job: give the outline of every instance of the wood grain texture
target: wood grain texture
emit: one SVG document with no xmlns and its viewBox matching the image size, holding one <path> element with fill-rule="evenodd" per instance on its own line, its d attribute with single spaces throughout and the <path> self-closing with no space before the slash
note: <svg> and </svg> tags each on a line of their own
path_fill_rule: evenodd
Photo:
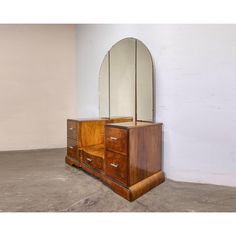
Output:
<svg viewBox="0 0 236 236">
<path fill-rule="evenodd" d="M 126 187 L 122 185 L 118 182 L 114 181 L 115 180 L 109 177 L 110 176 L 103 175 L 101 176 L 100 177 L 104 184 L 105 184 L 113 190 L 113 191 L 121 196 L 126 199 L 130 201 L 130 196 L 131 198 L 130 191 L 130 190 Z"/>
<path fill-rule="evenodd" d="M 161 130 L 162 124 L 156 124 L 148 126 L 143 126 L 136 128 L 129 128 L 129 168 L 130 166 L 129 173 L 129 186 L 133 185 L 142 180 L 148 177 L 161 170 L 161 136 L 162 128 Z"/>
<path fill-rule="evenodd" d="M 86 153 L 87 152 L 83 152 L 82 158 L 82 162 L 88 166 L 89 167 L 94 169 L 98 171 L 103 171 L 103 158 L 96 156 L 91 155 Z"/>
<path fill-rule="evenodd" d="M 126 122 L 134 120 L 132 117 L 115 117 L 110 119 L 104 118 L 82 119 L 67 119 L 67 138 L 68 136 L 67 145 L 67 155 L 80 161 L 82 160 L 83 149 L 88 155 L 90 154 L 94 156 L 104 157 L 104 148 L 101 147 L 104 145 L 104 134 L 105 124 L 109 123 L 120 122 Z"/>
<path fill-rule="evenodd" d="M 132 201 L 143 195 L 143 194 L 147 192 L 153 188 L 164 182 L 165 178 L 164 173 L 161 171 L 160 171 L 156 173 L 135 184 L 130 187 L 129 186 L 130 193 L 129 200 Z"/>
<path fill-rule="evenodd" d="M 94 121 L 87 121 L 79 122 L 79 131 L 78 129 L 79 135 L 79 139 L 78 146 L 80 147 L 93 146 L 91 145 L 103 144 L 104 142 L 104 127 L 106 123 L 106 121 L 104 120 L 96 120 Z"/>
<path fill-rule="evenodd" d="M 119 128 L 106 127 L 105 132 L 105 144 L 106 150 L 108 150 L 120 153 L 120 154 L 127 155 L 128 149 L 128 130 Z"/>
<path fill-rule="evenodd" d="M 127 156 L 121 155 L 121 154 L 109 151 L 106 151 L 105 158 L 105 173 L 106 175 L 111 177 L 119 182 L 120 182 L 126 185 L 128 184 L 128 160 Z"/>
<path fill-rule="evenodd" d="M 67 150 L 66 163 L 81 168 L 90 174 L 100 179 L 114 191 L 129 201 L 133 201 L 151 189 L 164 181 L 164 174 L 161 170 L 162 124 L 146 122 L 134 122 L 129 118 L 111 118 L 113 119 L 73 120 L 67 120 Z"/>
<path fill-rule="evenodd" d="M 113 123 L 119 123 L 128 122 L 132 122 L 133 120 L 133 118 L 131 117 L 112 117 L 106 121 L 106 124 Z"/>
<path fill-rule="evenodd" d="M 67 138 L 67 155 L 71 157 L 72 158 L 78 159 L 77 158 L 77 141 L 73 139 L 69 138 Z"/>
<path fill-rule="evenodd" d="M 102 180 L 103 172 L 95 170 L 95 169 L 89 167 L 85 164 L 84 164 L 82 161 L 80 165 L 82 169 L 94 177 L 95 177 Z"/>
<path fill-rule="evenodd" d="M 99 144 L 97 145 L 90 146 L 84 147 L 82 148 L 83 152 L 87 153 L 89 155 L 96 156 L 101 158 L 104 159 L 104 144 Z"/>
<path fill-rule="evenodd" d="M 67 137 L 73 139 L 77 140 L 78 137 L 77 132 L 77 123 L 76 121 L 68 120 L 67 121 Z"/>
</svg>

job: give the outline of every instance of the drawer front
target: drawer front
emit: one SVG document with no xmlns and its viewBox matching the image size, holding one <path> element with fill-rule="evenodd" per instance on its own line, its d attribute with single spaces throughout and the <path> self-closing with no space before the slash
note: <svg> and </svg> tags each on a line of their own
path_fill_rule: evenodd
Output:
<svg viewBox="0 0 236 236">
<path fill-rule="evenodd" d="M 82 159 L 85 164 L 90 167 L 97 170 L 102 171 L 103 169 L 103 159 L 95 156 L 90 155 L 84 152 L 83 151 L 83 155 Z"/>
<path fill-rule="evenodd" d="M 105 135 L 106 149 L 111 151 L 118 152 L 122 154 L 127 155 L 128 149 L 128 131 L 125 129 L 116 128 L 106 127 L 105 131 Z"/>
<path fill-rule="evenodd" d="M 67 155 L 73 158 L 77 158 L 77 141 L 73 139 L 67 138 Z"/>
<path fill-rule="evenodd" d="M 67 137 L 73 139 L 77 140 L 77 122 L 68 120 L 67 123 Z"/>
<path fill-rule="evenodd" d="M 128 160 L 126 156 L 116 153 L 108 151 L 106 151 L 105 160 L 105 174 L 125 184 L 126 186 L 128 183 L 128 171 L 127 164 Z"/>
</svg>

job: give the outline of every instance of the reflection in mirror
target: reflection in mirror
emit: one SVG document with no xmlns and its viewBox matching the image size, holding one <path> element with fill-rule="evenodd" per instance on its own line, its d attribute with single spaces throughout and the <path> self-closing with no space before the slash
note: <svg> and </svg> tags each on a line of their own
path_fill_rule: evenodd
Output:
<svg viewBox="0 0 236 236">
<path fill-rule="evenodd" d="M 135 65 L 134 67 L 135 59 L 135 39 L 129 38 L 120 41 L 111 48 L 110 53 L 110 117 L 115 117 L 130 116 L 134 117 L 135 101 Z"/>
<path fill-rule="evenodd" d="M 150 54 L 147 48 L 141 41 L 137 40 L 137 120 L 149 121 L 153 121 L 153 76 L 152 59 Z"/>
<path fill-rule="evenodd" d="M 109 113 L 109 62 L 108 57 L 109 57 L 108 53 L 107 53 L 104 58 L 102 64 L 100 68 L 99 77 L 99 113 L 100 117 L 104 117 L 107 118 L 110 116 Z"/>
</svg>

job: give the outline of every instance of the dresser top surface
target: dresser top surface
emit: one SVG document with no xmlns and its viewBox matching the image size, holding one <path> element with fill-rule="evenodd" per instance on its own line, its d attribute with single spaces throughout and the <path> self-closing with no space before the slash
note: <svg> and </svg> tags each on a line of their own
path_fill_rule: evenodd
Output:
<svg viewBox="0 0 236 236">
<path fill-rule="evenodd" d="M 108 124 L 105 126 L 112 127 L 125 128 L 130 129 L 128 128 L 133 128 L 140 127 L 149 126 L 162 125 L 162 123 L 146 122 L 124 122 L 120 123 L 114 123 Z"/>
<path fill-rule="evenodd" d="M 118 119 L 128 119 L 133 117 L 113 117 L 109 118 L 103 117 L 98 118 L 100 117 L 94 117 L 92 118 L 76 118 L 68 119 L 68 121 L 78 121 L 76 122 L 85 121 L 101 121 L 105 120 L 106 121 Z"/>
</svg>

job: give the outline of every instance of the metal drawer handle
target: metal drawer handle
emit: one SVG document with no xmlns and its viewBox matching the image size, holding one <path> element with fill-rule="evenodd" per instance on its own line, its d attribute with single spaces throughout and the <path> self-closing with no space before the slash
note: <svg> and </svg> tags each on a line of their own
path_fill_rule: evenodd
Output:
<svg viewBox="0 0 236 236">
<path fill-rule="evenodd" d="M 112 163 L 111 163 L 110 165 L 115 168 L 116 168 L 120 165 Z"/>
<path fill-rule="evenodd" d="M 88 158 L 85 159 L 90 162 L 92 161 L 92 159 Z"/>
<path fill-rule="evenodd" d="M 69 130 L 73 130 L 75 128 L 70 127 Z"/>
<path fill-rule="evenodd" d="M 111 140 L 118 140 L 118 138 L 114 137 L 110 137 Z"/>
<path fill-rule="evenodd" d="M 69 146 L 70 149 L 73 149 L 73 146 Z"/>
</svg>

